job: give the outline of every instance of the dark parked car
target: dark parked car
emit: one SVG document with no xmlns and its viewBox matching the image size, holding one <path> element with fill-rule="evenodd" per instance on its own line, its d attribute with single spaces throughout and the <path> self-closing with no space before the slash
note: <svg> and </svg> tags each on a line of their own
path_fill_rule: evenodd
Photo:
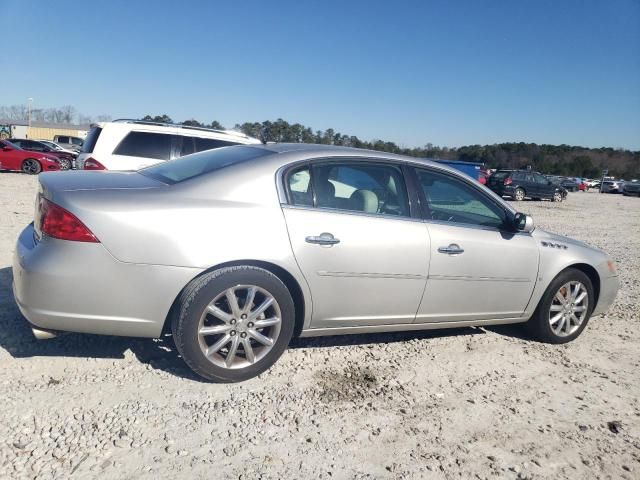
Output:
<svg viewBox="0 0 640 480">
<path fill-rule="evenodd" d="M 42 142 L 28 139 L 19 139 L 13 138 L 8 141 L 26 151 L 50 154 L 58 158 L 61 170 L 67 170 L 71 168 L 74 160 L 74 156 L 68 153 L 56 150 Z"/>
<path fill-rule="evenodd" d="M 570 178 L 562 177 L 548 177 L 552 182 L 559 185 L 565 189 L 570 192 L 577 192 L 580 188 L 580 183 L 574 179 Z"/>
<path fill-rule="evenodd" d="M 636 180 L 631 180 L 633 181 L 626 182 L 624 183 L 623 188 L 623 193 L 626 197 L 627 196 L 635 195 L 640 197 L 640 182 Z"/>
<path fill-rule="evenodd" d="M 507 196 L 519 201 L 529 198 L 534 199 L 548 199 L 559 202 L 566 198 L 567 190 L 560 186 L 553 183 L 543 175 L 537 172 L 516 170 L 497 170 L 488 180 L 487 186 L 496 193 L 501 196 Z"/>
</svg>

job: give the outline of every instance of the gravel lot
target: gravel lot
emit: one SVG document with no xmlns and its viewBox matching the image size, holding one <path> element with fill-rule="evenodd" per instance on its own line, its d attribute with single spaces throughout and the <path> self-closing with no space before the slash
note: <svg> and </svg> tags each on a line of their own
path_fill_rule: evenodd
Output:
<svg viewBox="0 0 640 480">
<path fill-rule="evenodd" d="M 640 199 L 593 193 L 572 193 L 565 203 L 523 202 L 517 206 L 533 215 L 538 226 L 577 238 L 608 251 L 617 262 L 622 285 L 617 301 L 606 316 L 595 318 L 578 341 L 559 347 L 530 342 L 519 327 L 450 330 L 296 340 L 273 369 L 256 379 L 237 385 L 206 384 L 193 377 L 177 355 L 169 337 L 159 340 L 73 335 L 37 343 L 19 313 L 11 295 L 11 259 L 17 234 L 32 219 L 36 178 L 0 172 L 0 406 L 0 478 L 150 478 L 183 476 L 188 472 L 195 478 L 494 478 L 640 478 L 640 298 Z"/>
</svg>

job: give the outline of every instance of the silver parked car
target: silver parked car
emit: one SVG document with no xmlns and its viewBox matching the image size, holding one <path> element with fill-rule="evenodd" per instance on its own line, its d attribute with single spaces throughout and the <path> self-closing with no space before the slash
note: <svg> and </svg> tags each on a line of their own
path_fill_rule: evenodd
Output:
<svg viewBox="0 0 640 480">
<path fill-rule="evenodd" d="M 316 145 L 278 144 L 227 147 L 195 154 L 135 172 L 69 172 L 41 175 L 35 220 L 19 236 L 13 267 L 15 299 L 37 337 L 46 338 L 65 331 L 158 338 L 169 327 L 181 356 L 192 369 L 206 379 L 228 382 L 245 380 L 266 370 L 280 357 L 292 337 L 426 329 L 525 322 L 538 340 L 564 344 L 580 335 L 590 317 L 604 313 L 616 296 L 619 281 L 612 260 L 603 252 L 574 240 L 533 228 L 534 221 L 467 176 L 440 164 L 378 152 Z"/>
</svg>

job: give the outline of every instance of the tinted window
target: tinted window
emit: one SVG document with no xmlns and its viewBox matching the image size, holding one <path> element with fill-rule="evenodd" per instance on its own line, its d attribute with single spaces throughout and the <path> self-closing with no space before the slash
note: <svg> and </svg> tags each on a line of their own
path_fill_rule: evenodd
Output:
<svg viewBox="0 0 640 480">
<path fill-rule="evenodd" d="M 534 173 L 536 174 L 533 174 L 535 181 L 540 184 L 546 185 L 548 184 L 548 180 L 547 178 L 540 174 Z"/>
<path fill-rule="evenodd" d="M 322 207 L 353 211 L 359 211 L 371 214 L 402 215 L 409 216 L 409 210 L 406 191 L 401 172 L 397 167 L 376 164 L 358 163 L 333 163 L 312 166 L 313 189 L 315 194 L 316 207 Z"/>
<path fill-rule="evenodd" d="M 82 146 L 83 144 L 83 140 L 79 138 L 71 137 L 71 143 L 75 145 Z"/>
<path fill-rule="evenodd" d="M 99 127 L 92 127 L 89 132 L 81 149 L 82 153 L 93 153 L 94 148 L 103 129 Z"/>
<path fill-rule="evenodd" d="M 181 141 L 180 156 L 185 156 L 196 152 L 195 147 L 195 141 L 193 137 L 183 136 L 185 137 L 178 137 Z"/>
<path fill-rule="evenodd" d="M 195 137 L 196 150 L 194 151 L 198 152 L 222 147 L 229 146 L 237 145 L 237 143 L 224 141 L 215 139 Z"/>
<path fill-rule="evenodd" d="M 69 137 L 63 136 L 57 136 L 57 141 L 63 143 L 70 143 L 69 141 Z"/>
<path fill-rule="evenodd" d="M 295 170 L 290 173 L 287 178 L 287 183 L 289 190 L 291 203 L 294 205 L 298 205 L 313 206 L 313 193 L 311 187 L 310 174 L 309 167 L 305 166 Z"/>
<path fill-rule="evenodd" d="M 170 156 L 172 137 L 171 135 L 147 132 L 138 132 L 132 131 L 126 136 L 116 148 L 113 153 L 119 155 L 123 155 L 157 159 L 160 160 L 169 160 Z"/>
<path fill-rule="evenodd" d="M 274 153 L 265 149 L 238 146 L 238 147 L 219 149 L 197 153 L 189 156 L 180 158 L 164 163 L 158 164 L 139 171 L 142 174 L 166 183 L 172 184 L 184 181 L 233 165 Z"/>
<path fill-rule="evenodd" d="M 499 179 L 503 179 L 507 177 L 511 172 L 507 171 L 496 171 L 492 176 L 492 178 Z"/>
<path fill-rule="evenodd" d="M 498 228 L 503 226 L 505 215 L 503 210 L 480 192 L 462 180 L 448 175 L 426 170 L 417 170 L 418 177 L 429 208 L 428 214 L 430 219 L 439 221 L 486 226 Z"/>
<path fill-rule="evenodd" d="M 525 176 L 523 173 L 519 172 L 514 172 L 512 175 L 512 180 L 517 182 L 521 182 L 525 180 Z"/>
</svg>

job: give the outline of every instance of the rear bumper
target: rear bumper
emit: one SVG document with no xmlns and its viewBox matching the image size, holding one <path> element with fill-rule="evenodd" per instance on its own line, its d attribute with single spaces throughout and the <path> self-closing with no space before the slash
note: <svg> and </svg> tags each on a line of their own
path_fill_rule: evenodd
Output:
<svg viewBox="0 0 640 480">
<path fill-rule="evenodd" d="M 45 237 L 38 243 L 34 242 L 33 225 L 28 225 L 18 238 L 13 261 L 13 289 L 16 302 L 21 312 L 36 329 L 126 336 L 155 337 L 160 335 L 168 312 L 174 300 L 185 285 L 200 272 L 196 269 L 164 266 L 131 264 L 120 262 L 112 257 L 102 244 L 63 241 Z"/>
</svg>

